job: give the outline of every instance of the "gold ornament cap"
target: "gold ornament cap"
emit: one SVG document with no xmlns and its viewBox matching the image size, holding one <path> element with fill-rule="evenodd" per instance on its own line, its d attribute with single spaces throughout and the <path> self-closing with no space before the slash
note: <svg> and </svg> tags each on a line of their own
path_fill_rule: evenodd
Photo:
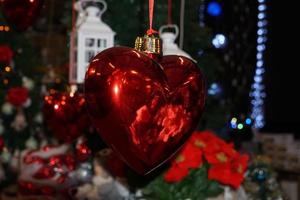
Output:
<svg viewBox="0 0 300 200">
<path fill-rule="evenodd" d="M 162 53 L 162 42 L 158 35 L 159 34 L 153 34 L 149 35 L 145 35 L 142 37 L 137 37 L 135 43 L 135 49 L 142 52 L 154 54 L 158 54 L 161 55 Z"/>
</svg>

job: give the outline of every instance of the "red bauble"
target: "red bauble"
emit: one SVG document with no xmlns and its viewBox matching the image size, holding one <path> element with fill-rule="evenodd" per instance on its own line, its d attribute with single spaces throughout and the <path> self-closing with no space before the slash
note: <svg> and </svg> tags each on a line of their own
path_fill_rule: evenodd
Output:
<svg viewBox="0 0 300 200">
<path fill-rule="evenodd" d="M 85 100 L 83 95 L 77 93 L 73 94 L 65 93 L 56 93 L 45 96 L 44 107 L 44 117 L 47 124 L 57 138 L 65 142 L 71 142 L 77 138 L 81 135 L 89 128 L 90 122 L 86 109 L 85 104 Z"/>
<path fill-rule="evenodd" d="M 27 88 L 23 87 L 13 87 L 8 90 L 6 97 L 6 101 L 15 106 L 16 107 L 17 107 L 21 106 L 25 104 L 29 97 L 29 93 Z"/>
<path fill-rule="evenodd" d="M 36 19 L 41 9 L 43 0 L 1 0 L 0 2 L 2 6 L 2 10 L 5 17 L 10 24 L 14 26 L 17 30 L 21 31 L 26 29 L 32 25 Z"/>
<path fill-rule="evenodd" d="M 10 46 L 8 45 L 0 45 L 0 62 L 4 62 L 6 64 L 10 64 L 12 60 L 13 56 L 13 52 Z"/>
<path fill-rule="evenodd" d="M 76 157 L 80 162 L 84 162 L 88 160 L 91 155 L 91 151 L 85 142 L 81 143 L 76 145 Z"/>
<path fill-rule="evenodd" d="M 86 75 L 85 86 L 85 95 L 89 112 L 92 118 L 93 124 L 104 140 L 136 171 L 141 174 L 146 174 L 157 167 L 177 151 L 188 138 L 197 124 L 202 113 L 205 99 L 205 86 L 202 74 L 196 64 L 188 58 L 177 56 L 167 56 L 162 58 L 159 64 L 145 54 L 130 48 L 120 47 L 108 49 L 100 53 L 94 58 L 89 67 Z"/>
</svg>

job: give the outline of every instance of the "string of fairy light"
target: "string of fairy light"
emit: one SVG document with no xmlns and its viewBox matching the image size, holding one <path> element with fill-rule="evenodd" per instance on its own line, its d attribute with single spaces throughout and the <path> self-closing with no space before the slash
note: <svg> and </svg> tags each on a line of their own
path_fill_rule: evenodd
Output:
<svg viewBox="0 0 300 200">
<path fill-rule="evenodd" d="M 257 28 L 258 26 L 257 33 L 257 41 L 256 68 L 255 70 L 254 81 L 251 88 L 250 97 L 252 98 L 251 103 L 252 105 L 251 118 L 255 120 L 253 124 L 254 128 L 261 128 L 265 125 L 264 100 L 266 96 L 265 87 L 263 82 L 265 70 L 264 53 L 265 53 L 267 38 L 267 26 L 268 22 L 266 18 L 266 14 L 267 6 L 264 0 L 258 0 L 258 12 L 257 19 L 258 17 Z"/>
<path fill-rule="evenodd" d="M 264 54 L 266 49 L 267 35 L 267 27 L 268 23 L 266 15 L 267 7 L 266 0 L 257 0 L 257 28 L 256 41 L 257 39 L 256 48 L 256 62 L 252 85 L 250 90 L 251 106 L 250 115 L 232 117 L 230 120 L 230 128 L 235 129 L 241 130 L 246 127 L 252 127 L 256 129 L 262 128 L 265 124 L 264 101 L 266 97 L 264 82 L 265 65 L 264 58 Z M 206 7 L 206 11 L 210 17 L 219 18 L 222 14 L 222 7 L 220 3 L 216 1 L 212 0 L 207 3 Z M 221 33 L 217 33 L 212 39 L 212 45 L 217 49 L 221 49 L 226 48 L 226 44 L 228 43 L 227 37 Z M 210 86 L 208 93 L 211 95 L 214 95 L 218 89 L 217 85 L 215 83 Z M 200 24 L 203 20 L 203 16 L 199 14 Z M 201 11 L 201 7 L 199 10 Z"/>
<path fill-rule="evenodd" d="M 10 27 L 6 25 L 0 25 L 0 32 L 9 32 L 10 31 Z"/>
</svg>

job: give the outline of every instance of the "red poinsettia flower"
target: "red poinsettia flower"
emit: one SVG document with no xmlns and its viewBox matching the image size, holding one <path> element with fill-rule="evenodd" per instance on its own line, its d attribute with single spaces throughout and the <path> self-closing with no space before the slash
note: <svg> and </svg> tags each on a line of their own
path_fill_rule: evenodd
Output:
<svg viewBox="0 0 300 200">
<path fill-rule="evenodd" d="M 182 149 L 179 155 L 172 162 L 171 166 L 164 176 L 164 179 L 168 182 L 178 182 L 185 178 L 188 174 L 189 173 L 189 169 L 195 169 L 201 167 L 203 163 L 202 152 L 200 148 L 195 146 L 191 141 L 193 140 L 188 140 L 187 142 Z"/>
<path fill-rule="evenodd" d="M 166 173 L 164 177 L 165 181 L 170 183 L 179 182 L 185 178 L 189 174 L 189 170 L 193 168 L 198 168 L 202 166 L 203 162 L 203 157 L 211 166 L 208 172 L 208 179 L 215 180 L 225 185 L 229 185 L 234 188 L 238 188 L 244 179 L 244 175 L 247 165 L 249 159 L 248 155 L 241 155 L 234 149 L 234 145 L 230 143 L 229 144 L 215 135 L 212 131 L 205 131 L 203 132 L 195 132 L 186 143 L 177 157 L 173 161 L 170 168 Z"/>
<path fill-rule="evenodd" d="M 185 178 L 189 173 L 189 170 L 187 168 L 183 167 L 178 164 L 173 164 L 171 168 L 165 173 L 164 178 L 165 181 L 171 183 L 179 182 Z"/>
<path fill-rule="evenodd" d="M 17 107 L 24 105 L 25 103 L 28 99 L 29 98 L 28 89 L 24 87 L 13 87 L 8 90 L 6 97 L 6 101 Z"/>
<path fill-rule="evenodd" d="M 210 164 L 216 164 L 230 162 L 231 159 L 237 155 L 237 152 L 229 145 L 225 143 L 225 144 L 222 145 L 214 144 L 215 146 L 211 148 L 209 146 L 204 152 L 205 158 L 208 162 Z"/>
<path fill-rule="evenodd" d="M 5 45 L 0 45 L 0 62 L 4 62 L 5 64 L 9 64 L 11 61 L 13 56 L 13 52 L 11 48 L 9 47 L 11 46 Z"/>
<path fill-rule="evenodd" d="M 195 145 L 201 148 L 205 151 L 211 152 L 212 151 L 218 151 L 222 146 L 226 144 L 223 140 L 216 136 L 213 132 L 209 131 L 205 131 L 201 132 L 196 132 L 192 135 L 191 139 Z"/>
<path fill-rule="evenodd" d="M 213 132 L 209 131 L 206 131 L 202 132 L 197 132 L 193 134 L 192 138 L 194 145 L 199 147 L 203 150 L 204 156 L 208 163 L 213 164 L 224 163 L 230 161 L 230 158 L 235 156 L 237 152 L 234 149 L 232 144 L 228 144 L 224 141 L 215 135 Z"/>
<path fill-rule="evenodd" d="M 229 162 L 219 164 L 215 165 L 212 165 L 208 172 L 208 178 L 212 180 L 215 180 L 225 185 L 229 185 L 236 189 L 240 186 L 244 179 L 244 174 L 246 170 L 249 157 L 247 156 L 249 155 L 243 155 L 241 156 L 239 155 Z"/>
<path fill-rule="evenodd" d="M 249 159 L 249 155 L 245 154 L 241 155 L 237 154 L 239 155 L 237 156 L 233 159 L 231 163 L 233 168 L 235 172 L 240 173 L 244 173 L 247 169 L 247 167 Z"/>
<path fill-rule="evenodd" d="M 213 180 L 215 180 L 225 185 L 226 185 L 230 182 L 231 176 L 231 171 L 229 162 L 224 164 L 214 165 L 210 167 L 210 168 L 208 172 L 208 179 Z"/>
<path fill-rule="evenodd" d="M 183 148 L 180 154 L 179 155 L 175 160 L 180 166 L 188 169 L 193 168 L 198 168 L 203 165 L 202 153 L 201 149 L 197 148 L 191 143 L 188 142 Z M 180 161 L 180 158 L 184 158 L 185 159 L 181 162 L 178 162 L 178 158 Z"/>
</svg>

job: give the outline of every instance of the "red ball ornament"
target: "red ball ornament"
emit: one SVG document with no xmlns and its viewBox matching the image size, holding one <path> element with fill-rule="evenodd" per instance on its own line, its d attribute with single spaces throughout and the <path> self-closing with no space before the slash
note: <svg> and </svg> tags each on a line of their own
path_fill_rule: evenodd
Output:
<svg viewBox="0 0 300 200">
<path fill-rule="evenodd" d="M 27 88 L 23 87 L 13 87 L 8 90 L 6 97 L 6 101 L 15 106 L 16 107 L 18 107 L 24 105 L 29 98 L 29 93 Z"/>
<path fill-rule="evenodd" d="M 84 162 L 88 160 L 91 155 L 91 151 L 85 142 L 83 143 L 77 144 L 76 147 L 76 157 L 80 162 Z"/>
<path fill-rule="evenodd" d="M 0 45 L 0 62 L 2 62 L 6 64 L 10 64 L 12 60 L 13 56 L 13 51 L 9 45 Z"/>
<path fill-rule="evenodd" d="M 140 174 L 147 174 L 165 161 L 181 147 L 191 134 L 193 130 L 197 125 L 203 110 L 205 99 L 205 87 L 203 75 L 195 63 L 187 58 L 179 56 L 168 56 L 156 61 L 140 51 L 124 47 L 115 47 L 103 51 L 96 56 L 91 63 L 86 74 L 85 85 L 85 93 L 89 114 L 91 115 L 93 124 L 102 137 L 123 159 L 132 168 Z"/>
<path fill-rule="evenodd" d="M 0 2 L 2 7 L 2 11 L 5 17 L 10 24 L 14 26 L 17 30 L 22 31 L 26 29 L 32 25 L 37 18 L 42 6 L 43 0 L 1 0 Z"/>
<path fill-rule="evenodd" d="M 86 111 L 85 100 L 82 94 L 76 93 L 75 94 L 69 93 L 60 93 L 56 92 L 56 93 L 44 97 L 44 106 L 43 110 L 45 119 L 47 124 L 57 138 L 65 142 L 71 142 L 77 138 L 85 132 L 90 126 L 90 121 Z"/>
</svg>

